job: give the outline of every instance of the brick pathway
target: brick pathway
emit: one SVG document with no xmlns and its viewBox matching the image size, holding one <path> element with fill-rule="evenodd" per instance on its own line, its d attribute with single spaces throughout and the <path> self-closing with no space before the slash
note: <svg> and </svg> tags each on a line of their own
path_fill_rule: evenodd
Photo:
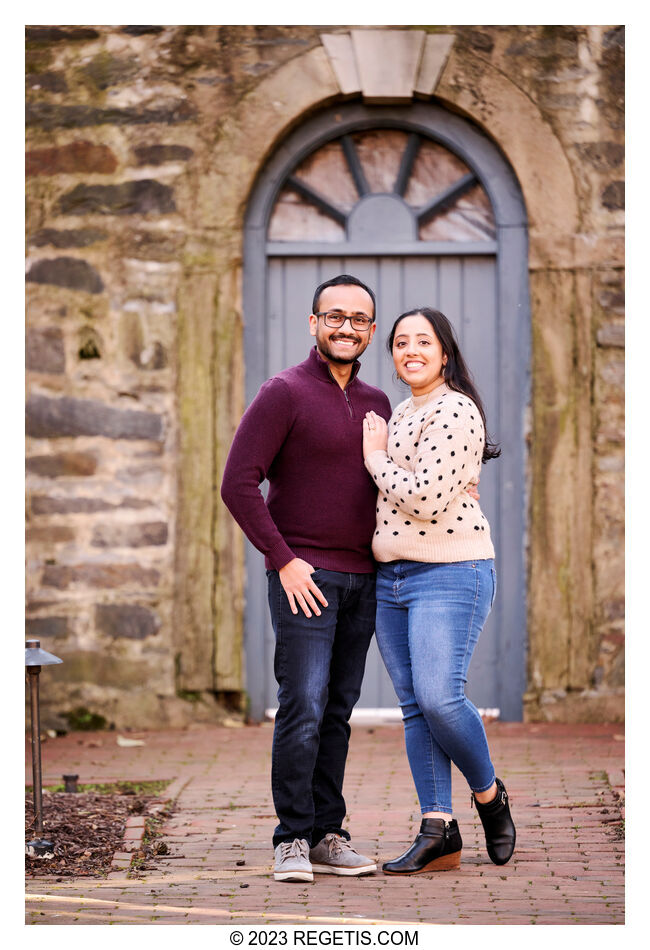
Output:
<svg viewBox="0 0 650 950">
<path fill-rule="evenodd" d="M 44 783 L 59 781 L 63 772 L 78 772 L 80 781 L 170 779 L 186 782 L 163 835 L 170 850 L 143 879 L 130 879 L 124 870 L 104 879 L 30 880 L 27 889 L 27 924 L 131 924 L 142 923 L 286 925 L 453 924 L 622 924 L 624 920 L 624 843 L 620 837 L 624 752 L 622 725 L 586 725 L 493 723 L 487 726 L 493 760 L 510 793 L 518 834 L 516 854 L 506 867 L 493 866 L 485 853 L 480 824 L 462 776 L 454 774 L 454 805 L 464 843 L 461 870 L 402 879 L 376 874 L 356 879 L 317 874 L 313 884 L 277 883 L 272 878 L 270 836 L 275 823 L 269 783 L 271 725 L 238 728 L 204 727 L 183 731 L 140 733 L 144 747 L 119 748 L 114 733 L 73 734 L 45 743 L 43 750 Z M 359 850 L 382 861 L 399 854 L 416 834 L 420 819 L 406 761 L 401 725 L 353 726 L 345 789 L 351 834 Z"/>
</svg>

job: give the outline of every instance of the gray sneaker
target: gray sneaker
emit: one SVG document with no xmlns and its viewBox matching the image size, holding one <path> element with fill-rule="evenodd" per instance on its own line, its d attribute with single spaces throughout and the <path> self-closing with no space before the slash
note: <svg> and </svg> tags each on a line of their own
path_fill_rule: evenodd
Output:
<svg viewBox="0 0 650 950">
<path fill-rule="evenodd" d="M 359 854 L 347 839 L 335 833 L 328 833 L 309 853 L 313 871 L 341 875 L 361 875 L 370 873 L 377 870 L 377 865 L 369 858 Z"/>
<path fill-rule="evenodd" d="M 297 838 L 292 841 L 282 842 L 275 848 L 275 857 L 274 878 L 278 881 L 298 881 L 313 882 L 312 868 L 309 858 L 309 845 L 306 839 Z"/>
</svg>

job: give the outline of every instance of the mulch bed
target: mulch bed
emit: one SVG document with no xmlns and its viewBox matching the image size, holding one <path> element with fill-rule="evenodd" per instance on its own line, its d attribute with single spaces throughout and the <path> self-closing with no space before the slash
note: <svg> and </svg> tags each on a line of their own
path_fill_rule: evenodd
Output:
<svg viewBox="0 0 650 950">
<path fill-rule="evenodd" d="M 126 820 L 130 815 L 147 815 L 147 843 L 137 855 L 140 866 L 144 869 L 143 860 L 150 860 L 158 853 L 166 853 L 164 843 L 155 840 L 162 822 L 160 818 L 149 815 L 149 808 L 159 800 L 154 795 L 128 794 L 102 794 L 94 792 L 49 792 L 43 791 L 43 837 L 54 843 L 54 856 L 50 859 L 26 857 L 26 878 L 54 877 L 61 880 L 68 877 L 104 877 L 109 870 L 114 854 L 122 849 Z M 35 821 L 32 795 L 25 795 L 26 842 L 35 837 L 34 830 Z"/>
</svg>

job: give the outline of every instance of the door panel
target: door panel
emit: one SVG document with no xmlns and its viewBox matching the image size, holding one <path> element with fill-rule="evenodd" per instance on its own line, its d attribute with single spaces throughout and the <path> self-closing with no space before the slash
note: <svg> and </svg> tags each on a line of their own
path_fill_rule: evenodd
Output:
<svg viewBox="0 0 650 950">
<path fill-rule="evenodd" d="M 390 257 L 318 258 L 273 258 L 268 261 L 267 378 L 305 358 L 314 341 L 307 327 L 313 292 L 317 284 L 339 273 L 351 273 L 373 287 L 377 294 L 377 330 L 373 342 L 362 357 L 362 379 L 385 390 L 393 407 L 409 395 L 408 389 L 395 381 L 393 364 L 384 344 L 394 320 L 399 313 L 418 306 L 432 306 L 441 309 L 454 325 L 460 344 L 484 400 L 491 430 L 498 433 L 498 401 L 495 263 L 493 257 Z M 491 614 L 476 651 L 469 676 L 467 693 L 478 706 L 491 708 L 499 705 L 497 668 L 498 618 L 496 613 Z M 359 707 L 395 707 L 397 700 L 373 638 L 368 657 Z M 484 466 L 480 485 L 481 505 L 491 526 L 493 540 L 498 551 L 500 530 L 498 499 L 498 462 Z M 265 618 L 258 657 L 265 667 L 264 680 L 266 687 L 265 708 L 276 706 L 276 686 L 272 667 L 274 636 L 266 608 L 262 614 Z M 249 584 L 249 591 L 266 589 L 262 557 L 251 549 L 247 563 L 261 565 L 255 585 Z"/>
<path fill-rule="evenodd" d="M 461 348 L 482 399 L 490 433 L 495 437 L 499 430 L 499 407 L 495 267 L 494 262 L 484 258 L 464 259 L 462 286 L 463 301 L 460 337 Z M 497 601 L 475 650 L 468 681 L 468 694 L 478 706 L 498 707 L 498 657 L 499 601 Z M 500 467 L 497 459 L 482 466 L 479 490 L 481 507 L 490 525 L 493 543 L 498 553 L 501 533 L 500 515 L 498 503 Z"/>
</svg>

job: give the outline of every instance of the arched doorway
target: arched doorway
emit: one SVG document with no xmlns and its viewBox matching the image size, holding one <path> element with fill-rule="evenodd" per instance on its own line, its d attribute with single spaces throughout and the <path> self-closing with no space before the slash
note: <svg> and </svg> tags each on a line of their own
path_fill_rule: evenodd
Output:
<svg viewBox="0 0 650 950">
<path fill-rule="evenodd" d="M 500 593 L 476 653 L 468 685 L 468 693 L 480 708 L 499 709 L 502 719 L 520 720 L 525 679 L 526 624 L 525 517 L 525 412 L 528 401 L 529 327 L 526 214 L 518 184 L 508 163 L 491 141 L 466 120 L 430 104 L 393 107 L 346 104 L 318 113 L 290 134 L 272 156 L 256 182 L 248 207 L 245 226 L 244 291 L 246 398 L 249 403 L 263 381 L 286 366 L 304 359 L 312 341 L 306 327 L 314 286 L 335 273 L 350 272 L 367 281 L 377 291 L 379 335 L 363 359 L 362 377 L 386 390 L 393 405 L 406 395 L 392 381 L 392 364 L 381 343 L 396 313 L 414 306 L 431 305 L 443 310 L 454 324 L 485 401 L 490 428 L 502 446 L 502 459 L 485 467 L 481 483 L 481 503 L 490 522 L 497 551 Z M 247 686 L 253 718 L 275 705 L 275 683 L 272 672 L 273 636 L 268 617 L 263 558 L 248 545 L 245 626 Z M 383 707 L 397 704 L 374 643 L 369 656 L 360 707 Z"/>
</svg>

